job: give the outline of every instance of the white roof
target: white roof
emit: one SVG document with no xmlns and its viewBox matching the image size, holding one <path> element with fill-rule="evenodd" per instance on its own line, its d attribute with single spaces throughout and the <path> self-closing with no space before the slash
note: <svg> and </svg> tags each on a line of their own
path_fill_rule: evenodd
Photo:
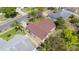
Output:
<svg viewBox="0 0 79 59">
<path fill-rule="evenodd" d="M 32 51 L 34 48 L 34 46 L 33 46 L 31 41 L 29 39 L 22 35 L 16 35 L 16 36 L 7 42 L 8 41 L 0 40 L 0 48 L 1 46 L 0 51 Z"/>
</svg>

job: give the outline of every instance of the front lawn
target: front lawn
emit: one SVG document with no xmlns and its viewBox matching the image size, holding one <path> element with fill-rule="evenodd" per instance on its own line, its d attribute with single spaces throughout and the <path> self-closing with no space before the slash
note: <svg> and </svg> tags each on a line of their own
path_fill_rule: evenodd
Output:
<svg viewBox="0 0 79 59">
<path fill-rule="evenodd" d="M 22 30 L 17 30 L 17 32 L 14 26 L 13 28 L 11 28 L 8 30 L 0 34 L 0 38 L 1 38 L 7 41 L 11 39 L 11 37 L 12 39 L 14 35 L 19 34 L 24 34 L 26 33 Z"/>
</svg>

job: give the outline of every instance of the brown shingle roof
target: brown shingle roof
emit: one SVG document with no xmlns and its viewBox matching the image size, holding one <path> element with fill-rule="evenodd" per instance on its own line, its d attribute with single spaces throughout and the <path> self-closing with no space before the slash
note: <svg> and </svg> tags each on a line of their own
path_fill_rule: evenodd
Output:
<svg viewBox="0 0 79 59">
<path fill-rule="evenodd" d="M 55 27 L 55 25 L 53 21 L 48 19 L 40 19 L 42 20 L 38 23 L 29 23 L 28 28 L 33 34 L 41 39 L 44 39 L 46 36 L 50 31 L 51 30 Z"/>
</svg>

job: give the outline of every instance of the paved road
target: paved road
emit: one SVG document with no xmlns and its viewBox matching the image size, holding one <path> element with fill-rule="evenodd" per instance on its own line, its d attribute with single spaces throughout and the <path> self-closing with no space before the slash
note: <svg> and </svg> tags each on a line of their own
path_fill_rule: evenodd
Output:
<svg viewBox="0 0 79 59">
<path fill-rule="evenodd" d="M 7 29 L 12 25 L 14 21 L 18 21 L 19 22 L 28 20 L 27 15 L 20 17 L 16 19 L 14 19 L 8 20 L 0 24 L 0 31 L 3 31 Z"/>
</svg>

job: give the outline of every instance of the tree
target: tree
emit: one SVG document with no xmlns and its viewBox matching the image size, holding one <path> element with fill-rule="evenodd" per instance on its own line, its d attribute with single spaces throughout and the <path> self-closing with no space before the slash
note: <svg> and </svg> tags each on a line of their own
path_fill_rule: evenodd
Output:
<svg viewBox="0 0 79 59">
<path fill-rule="evenodd" d="M 68 18 L 72 18 L 71 19 L 75 17 L 75 15 L 72 15 Z"/>
<path fill-rule="evenodd" d="M 36 7 L 37 10 L 43 11 L 45 8 L 43 7 Z"/>
<path fill-rule="evenodd" d="M 34 22 L 34 19 L 32 18 L 28 20 L 30 21 L 28 22 Z"/>
<path fill-rule="evenodd" d="M 63 17 L 58 17 L 56 23 L 55 21 L 56 26 L 58 29 L 62 29 L 65 28 L 64 23 L 65 23 L 65 19 L 64 21 Z"/>
<path fill-rule="evenodd" d="M 23 29 L 23 28 L 21 24 L 22 23 L 20 23 L 16 21 L 15 20 L 13 26 L 14 26 L 16 31 L 20 30 L 21 32 Z"/>
<path fill-rule="evenodd" d="M 78 37 L 75 35 L 74 34 L 71 38 L 72 40 L 72 44 L 78 43 Z"/>
<path fill-rule="evenodd" d="M 61 51 L 59 50 L 63 51 L 61 50 L 67 50 L 65 48 L 64 39 L 62 38 L 50 36 L 48 39 L 47 38 L 45 42 L 41 44 L 41 46 L 37 48 L 38 50 L 43 51 Z"/>
<path fill-rule="evenodd" d="M 58 11 L 56 10 L 60 9 L 56 7 L 49 7 L 46 9 L 51 10 L 54 12 L 54 13 Z"/>
<path fill-rule="evenodd" d="M 0 8 L 0 13 L 4 13 L 6 18 L 12 18 L 16 16 L 17 15 L 16 8 L 14 7 L 4 7 Z"/>
<path fill-rule="evenodd" d="M 72 49 L 72 46 L 70 42 L 68 42 L 70 41 L 66 42 L 66 47 L 68 51 L 71 47 Z"/>
<path fill-rule="evenodd" d="M 28 14 L 30 15 L 33 16 L 36 16 L 36 12 L 34 10 L 30 10 L 32 11 Z"/>
<path fill-rule="evenodd" d="M 78 38 L 76 34 L 73 34 L 73 31 L 69 29 L 64 29 L 64 38 L 68 39 L 67 40 L 67 41 L 74 42 L 74 43 L 78 41 Z"/>
<path fill-rule="evenodd" d="M 38 18 L 42 16 L 42 12 L 44 8 L 42 7 L 35 7 L 37 8 L 33 8 L 29 14 L 29 15 L 35 17 L 33 18 L 37 18 L 38 16 Z M 35 10 L 36 9 L 38 10 Z"/>
<path fill-rule="evenodd" d="M 71 18 L 70 22 L 77 27 L 79 27 L 79 17 L 75 16 L 71 17 Z"/>
<path fill-rule="evenodd" d="M 79 18 L 75 16 L 72 18 L 71 18 L 70 22 L 73 23 L 79 23 Z"/>
<path fill-rule="evenodd" d="M 64 37 L 66 40 L 66 47 L 67 49 L 73 48 L 73 44 L 75 47 L 77 42 L 78 44 L 78 36 L 75 34 L 73 34 L 73 31 L 69 29 L 64 29 Z M 74 49 L 72 49 L 72 50 L 73 50 Z"/>
<path fill-rule="evenodd" d="M 72 30 L 68 29 L 64 29 L 64 37 L 68 40 L 66 41 L 70 41 L 72 36 Z"/>
</svg>

